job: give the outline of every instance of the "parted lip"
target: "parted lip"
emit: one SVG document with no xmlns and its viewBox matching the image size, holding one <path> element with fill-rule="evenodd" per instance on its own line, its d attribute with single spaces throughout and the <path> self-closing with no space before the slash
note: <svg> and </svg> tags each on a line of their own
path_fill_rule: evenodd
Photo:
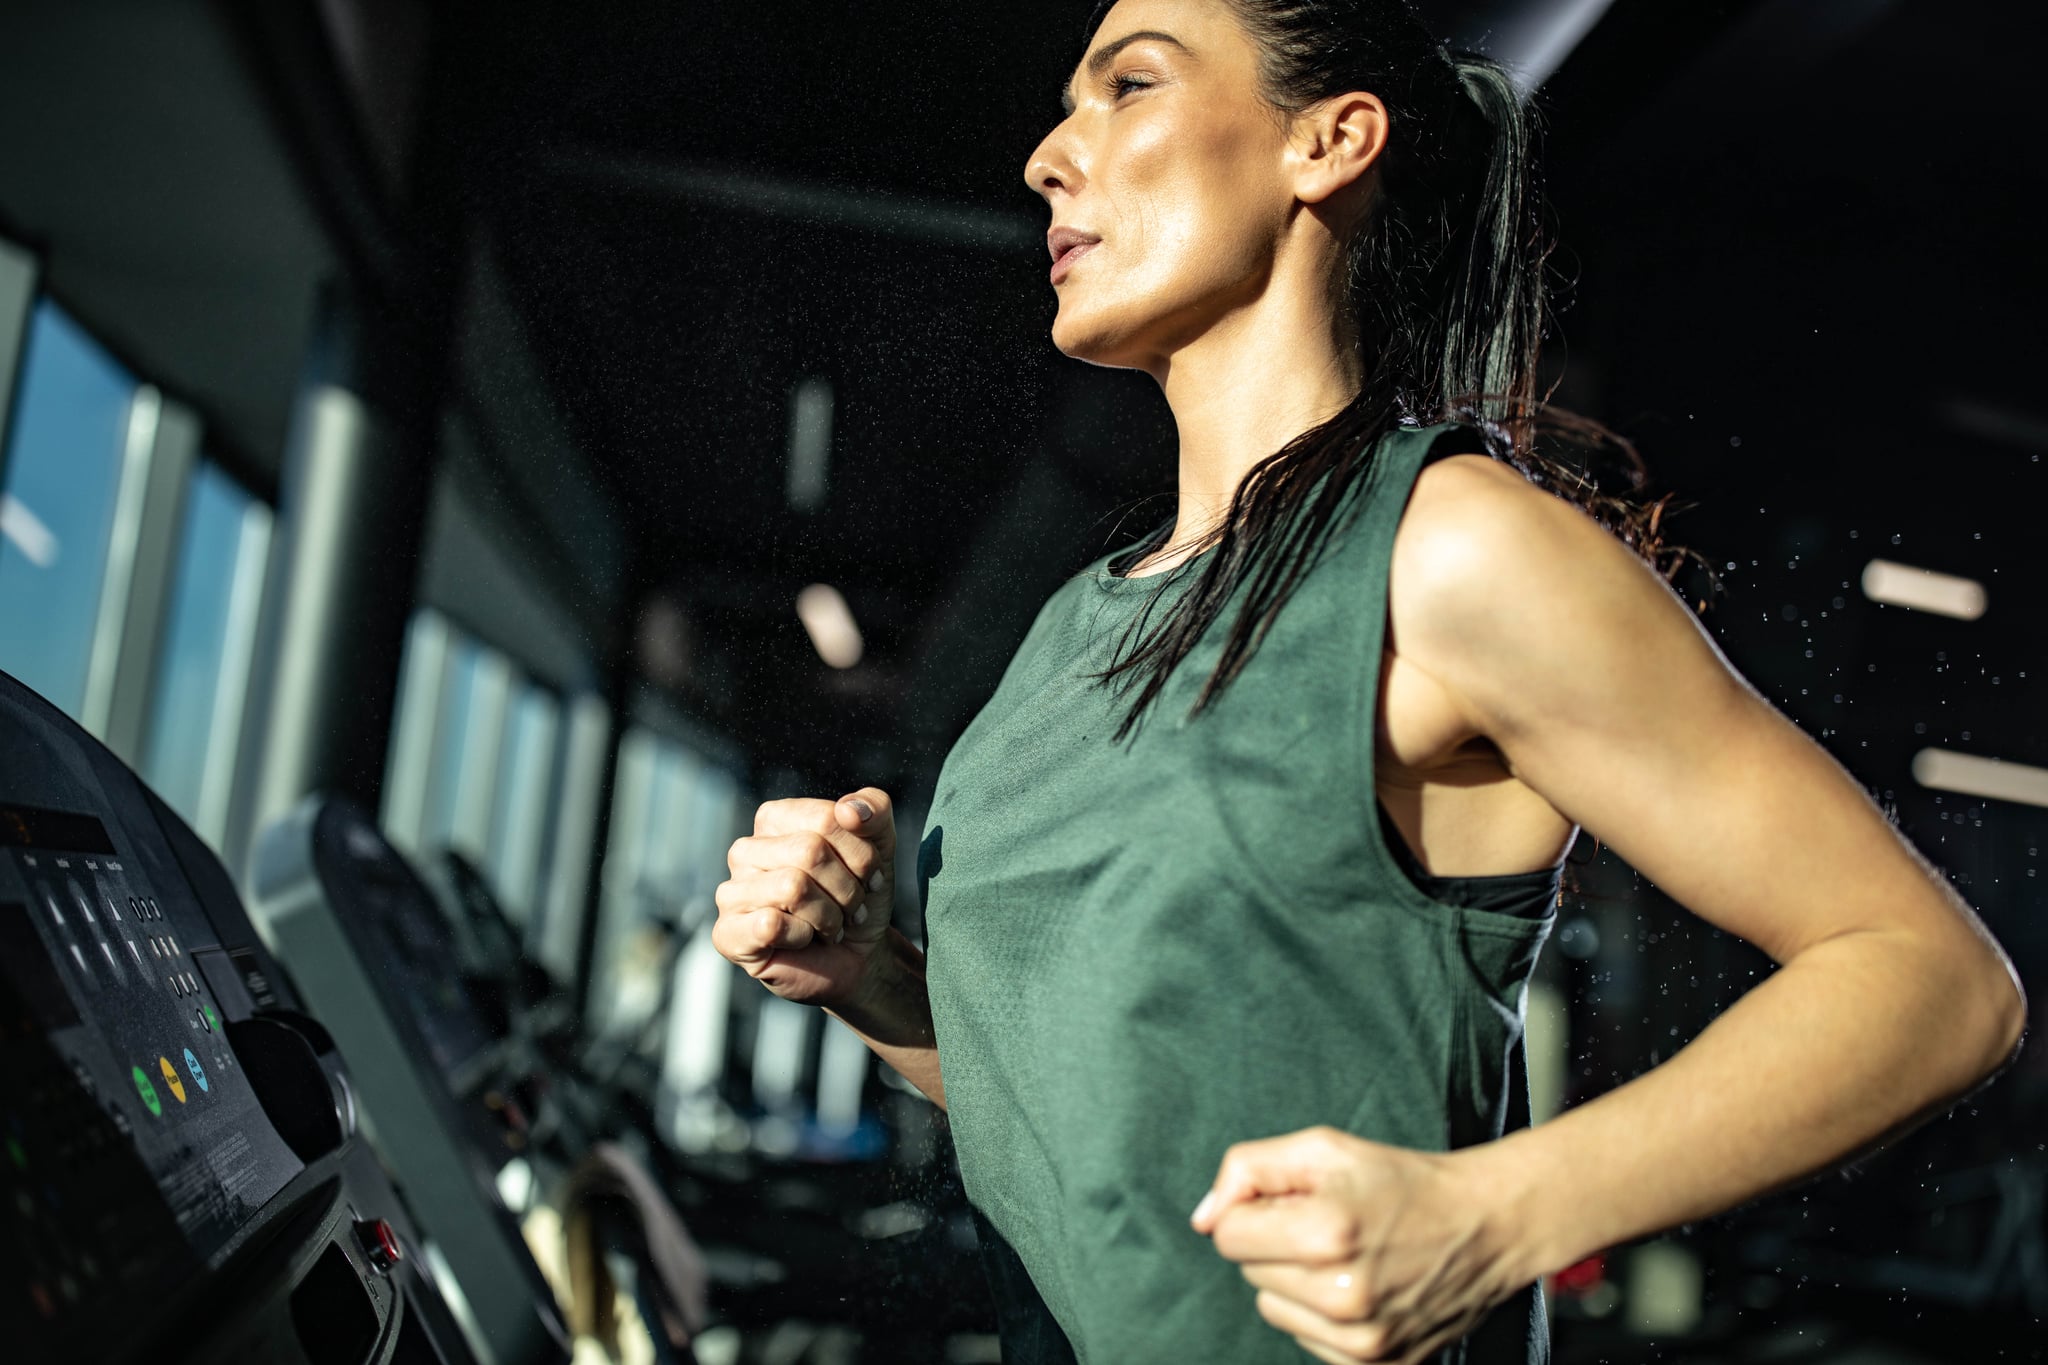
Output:
<svg viewBox="0 0 2048 1365">
<path fill-rule="evenodd" d="M 1047 243 L 1051 257 L 1056 261 L 1075 246 L 1090 244 L 1101 241 L 1099 235 L 1085 232 L 1071 227 L 1054 227 L 1047 235 Z"/>
</svg>

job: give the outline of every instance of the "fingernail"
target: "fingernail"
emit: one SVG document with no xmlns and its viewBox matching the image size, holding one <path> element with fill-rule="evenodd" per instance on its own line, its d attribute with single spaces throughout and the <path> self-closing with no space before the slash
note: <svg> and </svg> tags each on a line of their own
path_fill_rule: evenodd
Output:
<svg viewBox="0 0 2048 1365">
<path fill-rule="evenodd" d="M 878 868 L 871 875 L 866 884 L 871 891 L 880 891 L 883 881 L 883 874 Z"/>
<path fill-rule="evenodd" d="M 856 925 L 864 924 L 868 916 L 868 912 L 865 904 L 861 904 L 854 909 L 853 918 Z"/>
<path fill-rule="evenodd" d="M 866 801 L 856 798 L 849 798 L 844 803 L 856 811 L 861 822 L 865 822 L 873 818 L 873 808 Z"/>
<path fill-rule="evenodd" d="M 1199 1223 L 1213 1210 L 1217 1201 L 1216 1191 L 1210 1190 L 1203 1198 L 1194 1210 L 1191 1216 L 1191 1221 Z"/>
</svg>

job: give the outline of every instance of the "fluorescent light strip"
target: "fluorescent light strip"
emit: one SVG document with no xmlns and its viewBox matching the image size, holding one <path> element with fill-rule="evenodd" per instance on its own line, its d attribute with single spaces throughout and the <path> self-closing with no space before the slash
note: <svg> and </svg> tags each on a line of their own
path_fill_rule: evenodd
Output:
<svg viewBox="0 0 2048 1365">
<path fill-rule="evenodd" d="M 1923 787 L 2048 808 L 2048 769 L 1930 748 L 1919 751 L 1911 762 L 1912 775 Z"/>
<path fill-rule="evenodd" d="M 1862 590 L 1870 600 L 1965 620 L 1977 620 L 1987 610 L 1987 595 L 1983 586 L 1974 580 L 1878 559 L 1867 563 L 1862 576 Z"/>
<path fill-rule="evenodd" d="M 786 474 L 786 500 L 790 509 L 815 512 L 826 500 L 834 405 L 833 389 L 829 382 L 816 377 L 803 380 L 792 392 L 789 405 L 789 435 Z"/>
<path fill-rule="evenodd" d="M 849 669 L 859 662 L 863 652 L 863 641 L 848 605 L 837 589 L 825 584 L 811 584 L 799 593 L 796 606 L 797 613 L 821 658 L 833 668 Z"/>
</svg>

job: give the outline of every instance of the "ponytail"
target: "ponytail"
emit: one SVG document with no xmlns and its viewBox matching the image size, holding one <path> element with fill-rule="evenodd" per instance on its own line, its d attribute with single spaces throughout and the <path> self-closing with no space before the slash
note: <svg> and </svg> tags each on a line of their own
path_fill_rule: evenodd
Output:
<svg viewBox="0 0 2048 1365">
<path fill-rule="evenodd" d="M 1444 303 L 1444 390 L 1452 395 L 1472 395 L 1486 418 L 1508 425 L 1517 446 L 1528 446 L 1530 433 L 1522 428 L 1534 403 L 1535 370 L 1546 301 L 1542 273 L 1548 250 L 1536 211 L 1541 189 L 1534 182 L 1536 168 L 1532 113 L 1526 112 L 1504 67 L 1483 57 L 1460 55 L 1449 58 L 1465 99 L 1454 101 L 1453 155 L 1481 173 L 1461 271 Z"/>
<path fill-rule="evenodd" d="M 1429 35 L 1404 0 L 1229 0 L 1261 54 L 1262 95 L 1287 115 L 1349 90 L 1372 90 L 1388 107 L 1393 133 L 1380 159 L 1376 199 L 1348 248 L 1347 290 L 1367 374 L 1361 390 L 1343 409 L 1256 464 L 1239 484 L 1227 515 L 1198 544 L 1210 553 L 1186 594 L 1164 613 L 1140 612 L 1126 629 L 1110 665 L 1093 676 L 1135 696 L 1113 738 L 1123 741 L 1162 691 L 1171 672 L 1240 594 L 1219 658 L 1188 713 L 1196 716 L 1236 677 L 1331 538 L 1379 439 L 1393 427 L 1455 422 L 1469 429 L 1480 449 L 1585 510 L 1669 578 L 1691 553 L 1663 545 L 1659 530 L 1667 505 L 1605 492 L 1590 471 L 1593 451 L 1614 457 L 1632 494 L 1645 480 L 1634 446 L 1596 422 L 1548 407 L 1536 390 L 1538 351 L 1547 320 L 1546 262 L 1551 248 L 1539 176 L 1539 125 L 1502 65 L 1482 55 L 1449 52 Z M 1109 565 L 1119 574 L 1165 544 L 1170 520 Z M 1582 458 L 1569 462 L 1537 448 L 1546 436 Z M 1110 5 L 1102 0 L 1089 27 L 1090 38 Z M 1161 574 L 1157 595 L 1182 571 Z"/>
</svg>

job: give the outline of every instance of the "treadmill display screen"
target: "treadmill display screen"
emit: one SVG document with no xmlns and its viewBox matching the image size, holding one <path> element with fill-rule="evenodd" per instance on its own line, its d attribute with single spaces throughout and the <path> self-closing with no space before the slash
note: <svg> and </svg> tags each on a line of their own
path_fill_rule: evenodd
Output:
<svg viewBox="0 0 2048 1365">
<path fill-rule="evenodd" d="M 17 805 L 0 804 L 0 846 L 107 855 L 115 855 L 116 849 L 100 821 L 88 815 L 73 814 Z"/>
</svg>

